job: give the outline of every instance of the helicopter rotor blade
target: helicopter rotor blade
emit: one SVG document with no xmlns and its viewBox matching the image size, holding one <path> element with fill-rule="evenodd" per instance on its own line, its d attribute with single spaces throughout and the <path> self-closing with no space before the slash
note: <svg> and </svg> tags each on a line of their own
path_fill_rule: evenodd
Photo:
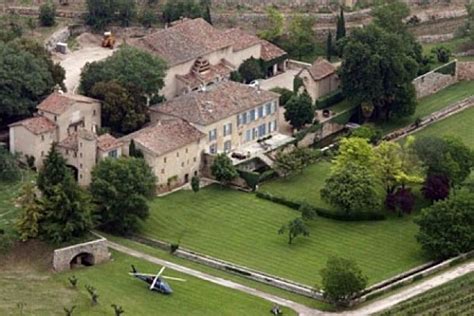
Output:
<svg viewBox="0 0 474 316">
<path fill-rule="evenodd" d="M 159 272 L 158 271 L 157 277 L 160 277 L 162 273 L 163 273 L 166 268 L 164 265 Z"/>
<path fill-rule="evenodd" d="M 162 278 L 163 278 L 176 281 L 186 282 L 186 280 L 184 279 L 172 277 L 166 276 L 162 276 Z"/>
<path fill-rule="evenodd" d="M 162 274 L 166 267 L 164 265 L 157 274 L 154 279 L 149 289 L 152 290 L 153 290 L 154 287 L 161 274 Z"/>
</svg>

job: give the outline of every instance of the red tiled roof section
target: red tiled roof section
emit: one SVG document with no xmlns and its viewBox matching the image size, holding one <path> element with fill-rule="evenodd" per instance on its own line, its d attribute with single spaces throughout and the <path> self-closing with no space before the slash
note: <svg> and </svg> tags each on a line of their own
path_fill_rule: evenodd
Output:
<svg viewBox="0 0 474 316">
<path fill-rule="evenodd" d="M 284 51 L 284 50 L 273 44 L 265 40 L 261 40 L 261 59 L 265 61 L 270 61 L 274 59 L 283 56 L 288 54 Z"/>
<path fill-rule="evenodd" d="M 23 120 L 9 125 L 11 127 L 18 126 L 22 126 L 34 134 L 40 134 L 54 130 L 57 126 L 56 124 L 47 118 L 42 116 L 36 116 L 38 117 L 34 117 Z"/>
<path fill-rule="evenodd" d="M 179 64 L 193 59 L 203 55 L 232 45 L 234 43 L 226 38 L 225 34 L 211 25 L 201 18 L 195 19 L 187 19 L 178 22 L 172 26 L 138 39 L 132 39 L 129 43 L 134 46 L 141 48 L 158 55 L 166 61 L 171 66 Z"/>
<path fill-rule="evenodd" d="M 221 80 L 221 78 L 228 78 L 234 67 L 226 60 L 222 60 L 221 62 L 215 65 L 210 66 L 209 70 L 201 73 L 197 73 L 192 71 L 185 75 L 177 75 L 176 78 L 182 81 L 190 87 L 194 87 L 198 86 L 202 84 L 206 85 L 208 83 L 212 81 Z"/>
<path fill-rule="evenodd" d="M 59 142 L 58 142 L 57 146 L 60 147 L 67 149 L 76 150 L 78 149 L 78 137 L 77 133 L 73 133 L 69 135 L 66 138 Z"/>
<path fill-rule="evenodd" d="M 140 130 L 126 137 L 132 140 L 158 155 L 161 155 L 171 151 L 175 150 L 192 143 L 205 136 L 205 135 L 188 123 L 177 118 L 176 120 L 162 121 Z"/>
<path fill-rule="evenodd" d="M 59 115 L 66 111 L 71 106 L 78 102 L 85 103 L 95 103 L 100 101 L 80 95 L 63 94 L 57 93 L 56 92 L 51 94 L 37 106 L 38 110 L 54 114 Z"/>
<path fill-rule="evenodd" d="M 256 36 L 248 33 L 239 28 L 232 28 L 225 31 L 224 32 L 225 36 L 233 43 L 233 51 L 239 51 L 250 47 L 256 45 L 260 44 L 262 40 Z"/>
<path fill-rule="evenodd" d="M 308 68 L 308 70 L 314 80 L 317 81 L 322 79 L 336 72 L 336 67 L 331 64 L 330 62 L 325 59 L 321 57 L 319 57 L 312 65 L 312 66 Z"/>
<path fill-rule="evenodd" d="M 205 91 L 195 91 L 175 98 L 150 108 L 153 111 L 178 117 L 190 122 L 203 125 L 207 125 L 254 107 L 279 98 L 279 94 L 269 91 L 256 89 L 247 85 L 231 81 L 222 81 L 211 86 Z"/>
<path fill-rule="evenodd" d="M 123 143 L 111 135 L 107 133 L 104 134 L 100 135 L 97 139 L 97 146 L 100 150 L 105 151 L 107 151 L 114 148 L 120 147 Z"/>
</svg>

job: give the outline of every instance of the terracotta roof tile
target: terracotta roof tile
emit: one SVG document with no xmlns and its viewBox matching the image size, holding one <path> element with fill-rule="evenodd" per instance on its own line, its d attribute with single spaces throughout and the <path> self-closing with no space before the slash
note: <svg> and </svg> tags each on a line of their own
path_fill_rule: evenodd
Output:
<svg viewBox="0 0 474 316">
<path fill-rule="evenodd" d="M 143 37 L 142 38 L 132 39 L 129 43 L 134 46 L 138 47 L 158 55 L 162 58 L 171 66 L 185 62 L 206 54 L 232 45 L 232 41 L 228 40 L 222 31 L 218 30 L 201 18 L 195 19 L 187 19 L 177 23 L 175 25 Z"/>
<path fill-rule="evenodd" d="M 171 151 L 175 150 L 192 143 L 205 136 L 205 135 L 188 123 L 179 119 L 175 119 L 173 120 L 161 121 L 153 124 L 138 131 L 121 138 L 122 140 L 127 141 L 132 139 L 137 143 L 143 146 L 157 155 L 161 155 Z"/>
<path fill-rule="evenodd" d="M 35 134 L 40 134 L 54 130 L 57 126 L 56 124 L 47 118 L 43 116 L 36 116 L 38 117 L 34 117 L 23 120 L 9 125 L 11 127 L 18 126 L 22 126 L 24 127 L 31 132 Z"/>
<path fill-rule="evenodd" d="M 309 72 L 313 79 L 316 81 L 320 80 L 336 72 L 336 67 L 331 64 L 330 62 L 325 59 L 321 57 L 320 57 L 308 68 L 306 68 Z"/>
<path fill-rule="evenodd" d="M 105 151 L 107 151 L 114 148 L 120 147 L 123 143 L 108 133 L 100 135 L 97 139 L 97 146 L 100 150 Z"/>
<path fill-rule="evenodd" d="M 287 52 L 275 45 L 265 40 L 261 40 L 261 45 L 262 43 L 261 50 L 261 59 L 265 61 L 270 61 L 274 59 L 282 56 L 287 55 Z"/>
<path fill-rule="evenodd" d="M 209 70 L 200 73 L 192 72 L 185 75 L 177 75 L 176 77 L 190 87 L 198 87 L 201 85 L 205 85 L 209 83 L 217 80 L 221 80 L 223 78 L 229 78 L 230 74 L 235 68 L 226 60 L 222 60 L 219 64 L 211 65 Z"/>
<path fill-rule="evenodd" d="M 59 115 L 66 111 L 70 107 L 76 103 L 95 103 L 100 102 L 94 99 L 79 95 L 65 94 L 61 94 L 56 92 L 51 94 L 37 106 L 38 110 L 55 114 Z"/>
<path fill-rule="evenodd" d="M 60 147 L 67 149 L 76 150 L 78 150 L 78 140 L 77 133 L 73 133 L 69 135 L 68 136 L 68 137 L 57 143 L 57 146 Z"/>
<path fill-rule="evenodd" d="M 248 33 L 239 28 L 232 28 L 225 31 L 224 30 L 224 34 L 233 44 L 233 51 L 239 51 L 260 44 L 262 40 L 256 36 Z"/>
<path fill-rule="evenodd" d="M 239 83 L 231 81 L 224 81 L 208 87 L 206 91 L 194 91 L 158 105 L 151 107 L 151 111 L 175 116 L 196 124 L 207 125 L 233 115 L 273 100 L 277 99 L 279 95 L 271 91 L 261 90 Z"/>
</svg>

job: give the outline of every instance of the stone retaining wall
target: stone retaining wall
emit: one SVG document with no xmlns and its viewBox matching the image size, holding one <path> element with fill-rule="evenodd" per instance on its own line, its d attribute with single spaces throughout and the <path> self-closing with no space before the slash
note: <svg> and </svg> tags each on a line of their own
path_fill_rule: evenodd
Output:
<svg viewBox="0 0 474 316">
<path fill-rule="evenodd" d="M 455 70 L 455 75 L 438 73 L 438 69 L 445 67 L 448 63 L 414 79 L 413 82 L 416 91 L 416 95 L 418 99 L 435 93 L 457 82 L 458 80 L 457 74 L 457 70 Z M 451 63 L 456 63 L 456 61 L 452 61 Z"/>
<path fill-rule="evenodd" d="M 71 261 L 79 254 L 84 253 L 92 255 L 92 260 L 91 264 L 98 264 L 110 260 L 110 254 L 107 247 L 105 238 L 101 238 L 101 239 L 74 245 L 67 247 L 54 250 L 53 265 L 54 270 L 58 272 L 69 270 L 71 265 Z"/>
<path fill-rule="evenodd" d="M 462 81 L 463 80 L 474 80 L 474 61 L 470 62 L 457 62 L 457 72 L 458 80 Z"/>
</svg>

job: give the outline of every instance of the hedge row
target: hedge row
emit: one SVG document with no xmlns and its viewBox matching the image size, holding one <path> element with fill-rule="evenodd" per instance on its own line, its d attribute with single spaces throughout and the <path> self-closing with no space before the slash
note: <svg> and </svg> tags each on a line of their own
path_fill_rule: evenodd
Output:
<svg viewBox="0 0 474 316">
<path fill-rule="evenodd" d="M 327 209 L 316 207 L 309 205 L 318 215 L 318 216 L 330 219 L 344 221 L 367 221 L 386 220 L 386 215 L 376 212 L 364 212 L 352 213 L 348 214 L 340 211 L 331 211 Z M 292 209 L 299 210 L 303 203 L 299 201 L 291 200 L 281 196 L 276 196 L 266 192 L 257 192 L 256 196 L 263 199 L 292 208 Z"/>
<path fill-rule="evenodd" d="M 276 176 L 276 172 L 274 170 L 270 169 L 260 174 L 256 172 L 252 172 L 240 170 L 238 170 L 239 176 L 246 181 L 247 185 L 254 190 L 256 187 L 256 185 L 262 182 L 272 178 Z"/>
<path fill-rule="evenodd" d="M 316 108 L 319 109 L 324 109 L 340 102 L 344 100 L 344 96 L 341 90 L 339 89 L 323 97 L 317 99 L 315 103 Z"/>
</svg>

